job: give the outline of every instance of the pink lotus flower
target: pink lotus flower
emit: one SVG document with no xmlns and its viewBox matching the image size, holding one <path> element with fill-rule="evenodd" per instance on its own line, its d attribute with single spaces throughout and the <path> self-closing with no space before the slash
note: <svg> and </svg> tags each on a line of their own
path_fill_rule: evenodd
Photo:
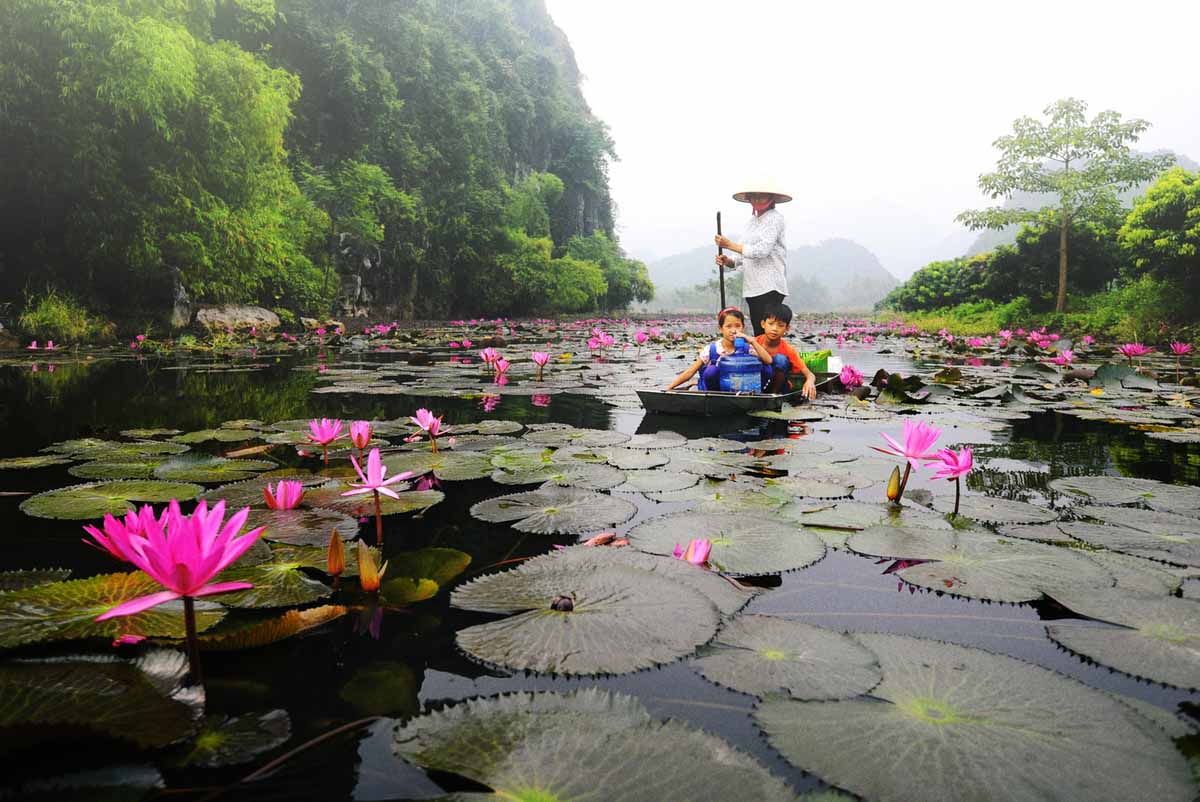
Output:
<svg viewBox="0 0 1200 802">
<path fill-rule="evenodd" d="M 639 346 L 644 344 L 649 338 L 649 336 L 646 331 L 640 330 L 635 333 L 635 340 Z"/>
<path fill-rule="evenodd" d="M 442 417 L 438 416 L 434 416 L 432 412 L 425 408 L 421 408 L 416 411 L 415 415 L 410 417 L 411 421 L 427 434 L 430 440 L 432 452 L 437 453 L 437 438 L 439 435 L 449 431 L 449 428 L 442 428 Z"/>
<path fill-rule="evenodd" d="M 209 581 L 238 559 L 252 546 L 264 529 L 260 527 L 239 535 L 249 513 L 248 507 L 236 513 L 223 525 L 225 502 L 220 500 L 210 511 L 202 500 L 190 516 L 182 515 L 178 501 L 172 500 L 163 518 L 156 519 L 149 504 L 142 507 L 137 527 L 105 527 L 110 543 L 100 542 L 107 550 L 125 555 L 129 561 L 168 590 L 133 599 L 116 606 L 97 617 L 96 621 L 136 614 L 166 602 L 181 598 L 193 598 L 252 588 L 251 583 L 241 581 L 214 583 Z M 85 527 L 92 534 L 94 527 Z"/>
<path fill-rule="evenodd" d="M 341 496 L 349 496 L 372 492 L 381 493 L 395 499 L 399 498 L 398 494 L 388 486 L 403 481 L 413 476 L 412 472 L 404 472 L 391 477 L 387 477 L 387 468 L 382 464 L 379 448 L 373 448 L 368 456 L 366 473 L 363 472 L 359 463 L 353 455 L 349 458 L 361 482 L 350 484 L 353 489 L 343 492 Z"/>
<path fill-rule="evenodd" d="M 315 329 L 315 333 L 320 337 L 323 337 L 326 333 L 326 329 L 322 327 Z"/>
<path fill-rule="evenodd" d="M 360 457 L 372 438 L 372 428 L 370 422 L 361 420 L 351 423 L 350 430 L 350 436 L 352 444 L 360 450 Z"/>
<path fill-rule="evenodd" d="M 103 521 L 103 532 L 92 525 L 86 525 L 82 528 L 91 535 L 95 542 L 84 539 L 85 544 L 106 552 L 122 562 L 130 562 L 131 558 L 124 549 L 124 545 L 132 538 L 142 538 L 144 533 L 141 515 L 134 508 L 126 511 L 124 519 L 118 519 L 109 513 L 105 515 Z M 166 526 L 168 510 L 164 509 L 157 522 L 160 528 Z M 148 504 L 145 509 L 150 509 Z"/>
<path fill-rule="evenodd" d="M 274 510 L 290 510 L 296 508 L 300 503 L 304 494 L 304 487 L 300 482 L 292 480 L 281 480 L 274 487 L 269 483 L 263 489 L 264 497 L 268 508 Z"/>
<path fill-rule="evenodd" d="M 1091 335 L 1085 335 L 1081 338 L 1081 342 L 1086 346 L 1090 346 L 1095 342 L 1095 338 Z"/>
<path fill-rule="evenodd" d="M 56 350 L 58 346 L 57 347 L 52 340 L 48 340 L 45 346 L 45 350 Z"/>
<path fill-rule="evenodd" d="M 904 444 L 898 442 L 885 433 L 880 434 L 891 447 L 885 448 L 871 446 L 874 450 L 906 459 L 910 468 L 919 468 L 918 460 L 930 461 L 937 459 L 936 455 L 928 452 L 941 434 L 941 430 L 924 421 L 916 422 L 907 419 L 903 426 Z"/>
<path fill-rule="evenodd" d="M 1012 338 L 1013 334 L 1011 330 L 1004 329 L 997 332 L 999 338 L 1007 340 Z"/>
<path fill-rule="evenodd" d="M 368 456 L 366 473 L 363 472 L 358 461 L 351 455 L 351 462 L 361 481 L 357 483 L 351 483 L 351 490 L 343 492 L 342 497 L 369 493 L 373 493 L 376 517 L 376 536 L 377 546 L 382 544 L 382 514 L 380 493 L 396 499 L 400 497 L 389 486 L 414 476 L 412 472 L 404 472 L 391 477 L 386 477 L 387 469 L 383 466 L 378 448 L 373 448 Z M 363 545 L 361 540 L 359 554 L 361 559 Z"/>
<path fill-rule="evenodd" d="M 451 341 L 448 346 L 452 349 L 459 349 L 463 346 L 457 341 Z"/>
<path fill-rule="evenodd" d="M 1065 349 L 1049 361 L 1057 365 L 1062 366 L 1067 365 L 1072 363 L 1074 358 L 1074 352 L 1069 349 Z"/>
<path fill-rule="evenodd" d="M 531 354 L 532 361 L 540 367 L 544 367 L 549 362 L 550 354 L 546 352 L 538 352 L 536 351 Z"/>
<path fill-rule="evenodd" d="M 39 350 L 38 340 L 34 340 L 27 346 L 27 350 Z"/>
<path fill-rule="evenodd" d="M 968 446 L 956 452 L 948 448 L 941 449 L 936 453 L 936 457 L 940 462 L 937 473 L 934 474 L 933 479 L 955 479 L 968 473 L 973 468 L 972 449 Z"/>
<path fill-rule="evenodd" d="M 1181 342 L 1172 342 L 1170 346 L 1172 353 L 1179 357 L 1187 354 L 1193 350 L 1193 346 L 1189 344 Z"/>
<path fill-rule="evenodd" d="M 499 355 L 495 348 L 489 347 L 480 350 L 479 355 L 484 362 L 490 366 L 499 358 Z"/>
<path fill-rule="evenodd" d="M 462 348 L 468 348 L 472 347 L 473 343 L 470 339 L 462 339 Z"/>
<path fill-rule="evenodd" d="M 328 446 L 342 435 L 343 424 L 340 419 L 331 419 L 310 420 L 309 425 L 311 433 L 307 438 L 312 442 L 322 446 L 325 467 L 328 468 Z M 323 364 L 318 371 L 325 370 Z"/>
<path fill-rule="evenodd" d="M 847 364 L 843 366 L 839 376 L 839 380 L 847 390 L 853 390 L 863 384 L 863 375 L 855 368 L 851 365 Z"/>
<path fill-rule="evenodd" d="M 711 549 L 712 543 L 709 539 L 692 539 L 684 550 L 677 542 L 673 554 L 676 559 L 682 559 L 694 565 L 703 565 L 707 562 Z"/>
<path fill-rule="evenodd" d="M 1124 344 L 1117 349 L 1118 352 L 1128 357 L 1140 357 L 1152 353 L 1155 349 L 1140 343 L 1128 343 Z"/>
<path fill-rule="evenodd" d="M 503 374 L 509 368 L 510 364 L 508 361 L 502 358 L 498 358 L 495 362 L 495 367 L 498 374 Z"/>
</svg>

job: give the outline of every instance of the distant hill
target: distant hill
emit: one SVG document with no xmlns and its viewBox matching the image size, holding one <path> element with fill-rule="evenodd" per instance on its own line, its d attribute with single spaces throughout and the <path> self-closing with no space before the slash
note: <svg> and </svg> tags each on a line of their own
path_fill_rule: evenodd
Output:
<svg viewBox="0 0 1200 802">
<path fill-rule="evenodd" d="M 1002 229 L 981 231 L 968 248 L 966 255 L 971 256 L 993 250 L 1000 245 L 1014 243 L 1020 226 L 1009 226 Z M 1011 209 L 1016 208 L 1037 209 L 1056 202 L 1054 195 L 1042 193 L 1017 193 L 1005 201 L 1002 208 Z M 1144 193 L 1154 182 L 1153 180 L 1138 185 L 1117 196 L 1123 208 L 1131 208 L 1135 199 Z M 1191 171 L 1198 169 L 1200 165 L 1185 155 L 1174 154 L 1177 165 Z M 1160 155 L 1170 151 L 1160 150 L 1142 155 Z"/>
<path fill-rule="evenodd" d="M 796 311 L 862 310 L 870 308 L 900 282 L 884 268 L 874 253 L 856 242 L 846 239 L 829 239 L 814 245 L 804 245 L 788 251 L 789 303 Z M 712 306 L 717 291 L 715 285 L 715 247 L 702 247 L 649 263 L 648 268 L 656 289 L 656 299 L 647 306 L 651 309 L 675 310 L 706 309 Z M 735 283 L 736 272 L 727 275 L 727 296 L 733 299 L 735 290 L 740 294 L 740 282 Z M 712 286 L 701 291 L 695 288 L 712 281 Z"/>
</svg>

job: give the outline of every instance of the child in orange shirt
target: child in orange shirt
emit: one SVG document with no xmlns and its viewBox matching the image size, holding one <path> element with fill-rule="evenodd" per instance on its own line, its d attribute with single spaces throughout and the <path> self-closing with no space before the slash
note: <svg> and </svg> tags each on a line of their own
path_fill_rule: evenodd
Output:
<svg viewBox="0 0 1200 802">
<path fill-rule="evenodd" d="M 793 314 L 791 308 L 781 303 L 766 308 L 761 325 L 764 333 L 754 338 L 772 358 L 771 364 L 764 365 L 762 373 L 764 393 L 776 394 L 790 391 L 789 375 L 794 374 L 804 374 L 804 383 L 801 391 L 804 397 L 811 400 L 816 398 L 815 377 L 793 347 L 782 339 L 789 329 Z"/>
</svg>

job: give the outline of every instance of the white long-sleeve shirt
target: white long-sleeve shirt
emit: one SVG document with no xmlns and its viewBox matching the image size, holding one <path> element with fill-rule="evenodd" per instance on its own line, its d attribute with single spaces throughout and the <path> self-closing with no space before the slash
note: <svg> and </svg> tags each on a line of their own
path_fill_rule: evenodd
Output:
<svg viewBox="0 0 1200 802">
<path fill-rule="evenodd" d="M 743 297 L 750 298 L 774 291 L 786 296 L 788 292 L 786 266 L 785 219 L 777 209 L 772 209 L 752 218 L 741 236 L 743 248 L 742 254 L 731 253 L 735 267 L 743 268 Z"/>
</svg>

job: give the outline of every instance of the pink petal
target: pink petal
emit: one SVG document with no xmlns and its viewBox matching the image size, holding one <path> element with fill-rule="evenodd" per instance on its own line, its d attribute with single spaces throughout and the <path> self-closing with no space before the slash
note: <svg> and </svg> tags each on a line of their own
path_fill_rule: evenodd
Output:
<svg viewBox="0 0 1200 802">
<path fill-rule="evenodd" d="M 159 605 L 182 597 L 181 594 L 170 591 L 163 591 L 133 599 L 116 606 L 93 619 L 97 622 L 108 620 L 115 617 L 134 615 Z"/>
</svg>

